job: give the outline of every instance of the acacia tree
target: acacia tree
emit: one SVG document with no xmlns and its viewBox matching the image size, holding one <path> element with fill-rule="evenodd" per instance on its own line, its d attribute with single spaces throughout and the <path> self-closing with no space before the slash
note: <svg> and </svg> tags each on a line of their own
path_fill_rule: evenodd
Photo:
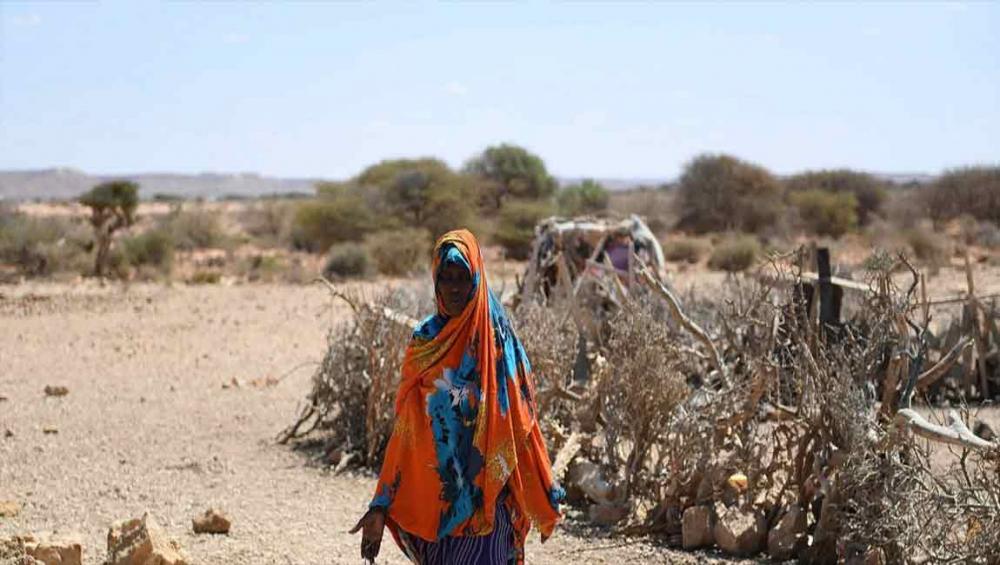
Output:
<svg viewBox="0 0 1000 565">
<path fill-rule="evenodd" d="M 600 183 L 591 179 L 585 179 L 580 183 L 567 186 L 559 191 L 557 195 L 557 200 L 560 212 L 567 215 L 574 216 L 582 214 L 602 212 L 609 207 L 610 195 L 607 189 Z"/>
<path fill-rule="evenodd" d="M 480 180 L 480 191 L 488 204 L 495 210 L 501 209 L 504 201 L 509 197 L 524 200 L 540 200 L 550 198 L 556 191 L 556 181 L 548 172 L 542 159 L 522 147 L 510 144 L 487 147 L 479 156 L 470 160 L 465 166 L 465 172 L 478 176 Z"/>
<path fill-rule="evenodd" d="M 375 189 L 379 194 L 378 204 L 388 216 L 408 225 L 426 229 L 436 236 L 456 227 L 467 223 L 471 218 L 473 194 L 473 187 L 468 177 L 454 172 L 442 161 L 432 158 L 387 160 L 367 168 L 355 179 L 358 185 Z"/>
<path fill-rule="evenodd" d="M 117 180 L 98 184 L 79 198 L 79 202 L 91 209 L 90 222 L 95 232 L 96 255 L 94 271 L 97 276 L 104 276 L 114 231 L 133 225 L 138 204 L 138 183 L 125 180 Z"/>
<path fill-rule="evenodd" d="M 781 186 L 777 179 L 763 167 L 742 161 L 729 155 L 701 155 L 692 160 L 686 167 L 680 181 L 678 191 L 678 204 L 681 217 L 679 228 L 701 232 L 735 230 L 753 233 L 772 225 L 779 219 L 783 207 Z"/>
</svg>

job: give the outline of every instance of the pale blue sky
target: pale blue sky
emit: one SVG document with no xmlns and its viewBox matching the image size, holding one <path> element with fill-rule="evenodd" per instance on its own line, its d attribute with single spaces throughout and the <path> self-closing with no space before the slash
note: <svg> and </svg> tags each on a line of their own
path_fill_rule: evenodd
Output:
<svg viewBox="0 0 1000 565">
<path fill-rule="evenodd" d="M 823 4 L 521 3 L 513 4 L 401 3 L 71 2 L 0 2 L 0 169 L 69 166 L 95 173 L 245 171 L 284 176 L 346 177 L 385 157 L 432 155 L 458 166 L 486 145 L 509 140 L 539 152 L 554 173 L 565 176 L 672 177 L 699 152 L 729 152 L 783 173 L 809 168 L 845 166 L 884 172 L 933 172 L 965 163 L 1000 163 L 1000 2 L 961 4 Z"/>
</svg>

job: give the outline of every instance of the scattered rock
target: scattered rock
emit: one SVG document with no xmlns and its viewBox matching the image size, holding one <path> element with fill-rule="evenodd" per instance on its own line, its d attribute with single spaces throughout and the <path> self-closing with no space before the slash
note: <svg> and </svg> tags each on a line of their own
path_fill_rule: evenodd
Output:
<svg viewBox="0 0 1000 565">
<path fill-rule="evenodd" d="M 40 540 L 32 537 L 25 539 L 25 548 L 27 555 L 33 558 L 36 562 L 46 565 L 82 565 L 82 546 L 77 536 L 59 536 L 57 537 L 44 537 Z"/>
<path fill-rule="evenodd" d="M 767 532 L 766 521 L 762 515 L 751 510 L 743 510 L 739 508 L 726 508 L 718 505 L 716 509 L 717 518 L 714 528 L 715 542 L 724 551 L 734 555 L 747 556 L 757 554 L 763 549 L 767 539 Z"/>
<path fill-rule="evenodd" d="M 588 512 L 590 521 L 601 526 L 611 527 L 628 517 L 630 510 L 627 505 L 611 503 L 595 503 L 590 506 Z"/>
<path fill-rule="evenodd" d="M 9 429 L 5 429 L 4 433 L 4 437 L 7 438 L 11 438 L 15 435 L 13 431 Z"/>
<path fill-rule="evenodd" d="M 10 500 L 0 500 L 0 518 L 12 518 L 19 514 L 21 510 L 21 505 L 19 502 Z"/>
<path fill-rule="evenodd" d="M 59 385 L 47 385 L 44 389 L 45 395 L 52 397 L 60 397 L 68 395 L 69 391 L 67 387 Z"/>
<path fill-rule="evenodd" d="M 767 546 L 769 555 L 776 560 L 786 560 L 794 558 L 804 548 L 808 541 L 806 537 L 807 519 L 806 512 L 798 505 L 791 505 L 776 525 L 768 534 Z"/>
<path fill-rule="evenodd" d="M 237 389 L 242 387 L 242 383 L 237 377 L 232 377 L 230 381 L 222 384 L 222 389 L 238 388 Z"/>
<path fill-rule="evenodd" d="M 190 565 L 183 552 L 179 543 L 166 537 L 165 533 L 149 514 L 145 513 L 141 519 L 138 518 L 116 523 L 108 531 L 108 542 L 107 565 Z"/>
<path fill-rule="evenodd" d="M 231 526 L 230 520 L 222 513 L 213 509 L 207 509 L 203 515 L 195 517 L 192 521 L 193 531 L 197 534 L 205 533 L 214 534 L 228 534 Z"/>
<path fill-rule="evenodd" d="M 0 394 L 0 402 L 4 402 L 9 400 L 10 399 L 6 396 L 2 394 Z"/>
<path fill-rule="evenodd" d="M 682 516 L 682 547 L 687 550 L 713 546 L 714 539 L 711 509 L 706 506 L 694 506 L 686 509 Z"/>
</svg>

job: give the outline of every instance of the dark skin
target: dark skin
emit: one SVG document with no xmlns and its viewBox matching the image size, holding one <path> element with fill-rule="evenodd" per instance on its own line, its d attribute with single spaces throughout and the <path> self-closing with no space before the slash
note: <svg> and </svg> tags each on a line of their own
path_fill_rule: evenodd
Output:
<svg viewBox="0 0 1000 565">
<path fill-rule="evenodd" d="M 459 265 L 449 263 L 440 269 L 436 283 L 436 292 L 444 308 L 444 314 L 451 318 L 460 316 L 469 301 L 473 287 L 473 283 L 469 271 Z M 361 531 L 362 535 L 361 548 L 361 555 L 363 559 L 373 563 L 378 554 L 384 531 L 386 515 L 384 509 L 369 509 L 349 533 L 353 534 Z"/>
</svg>

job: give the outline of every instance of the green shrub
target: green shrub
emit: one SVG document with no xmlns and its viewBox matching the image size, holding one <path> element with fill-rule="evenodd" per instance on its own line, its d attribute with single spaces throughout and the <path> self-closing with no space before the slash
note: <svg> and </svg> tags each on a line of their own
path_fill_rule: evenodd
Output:
<svg viewBox="0 0 1000 565">
<path fill-rule="evenodd" d="M 737 272 L 745 270 L 752 266 L 761 252 L 761 246 L 755 237 L 747 235 L 738 235 L 725 238 L 715 247 L 708 261 L 708 266 L 713 269 L 731 272 Z"/>
<path fill-rule="evenodd" d="M 186 210 L 179 206 L 173 209 L 161 222 L 161 227 L 168 231 L 175 246 L 179 249 L 186 250 L 216 248 L 225 247 L 228 241 L 221 224 L 219 214 L 211 211 L 202 209 Z"/>
<path fill-rule="evenodd" d="M 174 253 L 174 242 L 170 233 L 164 229 L 160 228 L 147 231 L 140 234 L 122 239 L 121 246 L 125 261 L 134 267 L 147 266 L 154 267 L 164 272 L 169 272 L 173 265 Z"/>
<path fill-rule="evenodd" d="M 355 187 L 346 187 L 327 190 L 327 185 L 322 185 L 317 188 L 320 196 L 314 200 L 301 202 L 297 207 L 292 226 L 292 240 L 295 248 L 315 252 L 325 252 L 335 243 L 360 241 L 374 228 L 374 221 L 368 203 Z"/>
<path fill-rule="evenodd" d="M 199 285 L 204 284 L 218 284 L 221 280 L 221 274 L 219 271 L 211 270 L 199 270 L 194 272 L 187 282 L 190 284 L 195 284 Z"/>
<path fill-rule="evenodd" d="M 957 169 L 945 172 L 935 182 L 924 188 L 923 199 L 931 218 L 938 222 L 957 218 L 963 215 L 969 215 L 979 220 L 1000 224 L 1000 166 L 980 166 Z"/>
<path fill-rule="evenodd" d="M 435 237 L 458 227 L 466 227 L 473 218 L 475 207 L 474 183 L 471 176 L 454 173 L 446 164 L 435 158 L 386 160 L 367 168 L 353 182 L 363 188 L 366 198 L 374 198 L 373 203 L 382 220 L 389 219 L 393 224 L 427 229 Z"/>
<path fill-rule="evenodd" d="M 700 233 L 731 230 L 753 233 L 760 232 L 775 225 L 783 213 L 782 191 L 780 183 L 769 171 L 757 165 L 745 162 L 727 155 L 703 155 L 696 158 L 686 166 L 679 183 L 677 205 L 681 217 L 678 227 Z"/>
<path fill-rule="evenodd" d="M 705 245 L 698 240 L 682 237 L 672 237 L 663 242 L 663 247 L 664 255 L 667 261 L 674 262 L 698 263 L 705 252 Z"/>
<path fill-rule="evenodd" d="M 502 209 L 508 200 L 547 200 L 554 194 L 557 186 L 555 179 L 549 175 L 543 160 L 523 147 L 510 144 L 502 144 L 486 148 L 483 152 L 466 163 L 464 171 L 477 179 L 477 191 L 486 211 L 493 212 Z"/>
<path fill-rule="evenodd" d="M 610 197 L 608 190 L 598 182 L 588 179 L 581 183 L 570 185 L 559 190 L 557 194 L 557 201 L 560 213 L 564 215 L 571 216 L 601 212 L 608 208 Z"/>
<path fill-rule="evenodd" d="M 876 215 L 880 215 L 887 198 L 886 183 L 870 174 L 846 169 L 833 170 L 811 171 L 795 175 L 786 179 L 785 184 L 793 197 L 795 193 L 820 191 L 840 195 L 852 195 L 854 199 L 854 206 L 852 210 L 859 225 L 867 225 Z"/>
<path fill-rule="evenodd" d="M 329 279 L 361 277 L 369 276 L 373 271 L 372 261 L 363 245 L 353 242 L 346 242 L 333 245 L 329 249 L 323 270 L 323 276 Z"/>
<path fill-rule="evenodd" d="M 90 231 L 77 220 L 59 217 L 32 217 L 10 212 L 0 213 L 0 262 L 13 265 L 20 274 L 33 277 L 46 276 L 59 272 L 69 271 L 83 273 L 89 270 L 90 261 L 87 255 L 91 246 Z"/>
<path fill-rule="evenodd" d="M 529 257 L 534 236 L 534 229 L 539 221 L 551 215 L 552 211 L 550 205 L 544 202 L 511 200 L 502 208 L 494 240 L 503 247 L 510 258 L 519 260 L 523 260 Z"/>
<path fill-rule="evenodd" d="M 858 222 L 857 208 L 858 204 L 855 195 L 849 192 L 836 193 L 818 189 L 811 189 L 792 193 L 789 200 L 797 209 L 804 228 L 811 233 L 837 238 L 855 228 Z"/>
<path fill-rule="evenodd" d="M 429 262 L 433 243 L 429 232 L 425 229 L 413 228 L 378 232 L 368 235 L 365 241 L 365 247 L 377 271 L 382 274 L 392 276 L 404 276 L 426 266 Z"/>
</svg>

